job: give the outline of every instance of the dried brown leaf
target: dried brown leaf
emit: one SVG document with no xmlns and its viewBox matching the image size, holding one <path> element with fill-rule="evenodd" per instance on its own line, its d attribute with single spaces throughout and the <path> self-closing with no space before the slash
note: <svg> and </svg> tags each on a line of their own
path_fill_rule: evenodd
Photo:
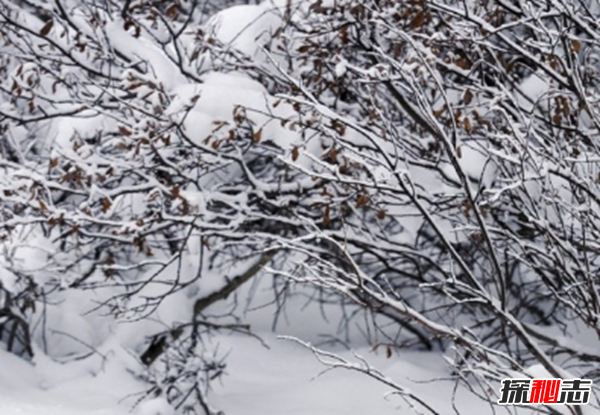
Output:
<svg viewBox="0 0 600 415">
<path fill-rule="evenodd" d="M 253 141 L 256 143 L 260 142 L 262 137 L 262 133 L 263 129 L 261 127 L 260 129 L 254 132 L 253 137 Z"/>
<path fill-rule="evenodd" d="M 167 17 L 172 20 L 176 20 L 176 19 L 178 15 L 177 6 L 175 3 L 167 8 L 166 13 Z"/>
<path fill-rule="evenodd" d="M 369 201 L 369 197 L 367 194 L 363 193 L 358 197 L 356 205 L 358 207 L 362 207 L 366 206 Z"/>
<path fill-rule="evenodd" d="M 103 213 L 107 213 L 109 209 L 110 209 L 112 205 L 112 201 L 108 198 L 106 197 L 101 199 L 103 200 L 101 201 L 102 205 L 102 211 Z"/>
<path fill-rule="evenodd" d="M 119 133 L 124 136 L 131 136 L 132 134 L 131 130 L 124 126 L 120 126 L 118 129 Z"/>
<path fill-rule="evenodd" d="M 39 33 L 40 33 L 41 36 L 46 37 L 50 32 L 54 24 L 53 20 L 49 20 L 41 29 Z"/>
<path fill-rule="evenodd" d="M 464 128 L 466 132 L 471 133 L 472 131 L 472 125 L 471 121 L 469 117 L 465 117 L 463 121 Z"/>
<path fill-rule="evenodd" d="M 472 94 L 471 90 L 467 89 L 464 95 L 463 100 L 463 101 L 465 105 L 469 105 L 472 101 L 473 97 L 473 92 Z"/>
</svg>

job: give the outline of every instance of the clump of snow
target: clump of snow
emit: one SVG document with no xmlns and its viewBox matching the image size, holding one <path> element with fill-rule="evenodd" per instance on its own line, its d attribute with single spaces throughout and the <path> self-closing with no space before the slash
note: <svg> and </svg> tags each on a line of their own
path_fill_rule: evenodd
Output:
<svg viewBox="0 0 600 415">
<path fill-rule="evenodd" d="M 16 275 L 4 267 L 0 263 L 0 287 L 5 290 L 9 292 L 13 291 L 17 283 L 18 279 Z"/>
<path fill-rule="evenodd" d="M 53 250 L 52 242 L 41 234 L 41 232 L 38 232 L 34 235 L 23 235 L 24 239 L 20 242 L 13 244 L 10 251 L 9 259 L 13 269 L 25 272 L 42 270 L 47 266 L 48 260 Z"/>
<path fill-rule="evenodd" d="M 539 106 L 547 107 L 547 105 L 544 101 L 544 95 L 548 93 L 549 87 L 548 83 L 539 73 L 535 73 L 525 79 L 520 86 L 522 94 L 520 95 L 517 103 L 526 111 L 530 111 Z"/>
<path fill-rule="evenodd" d="M 109 36 L 112 45 L 116 47 L 120 53 L 137 58 L 142 61 L 148 73 L 152 73 L 163 85 L 168 92 L 174 87 L 186 81 L 185 77 L 181 73 L 176 66 L 155 43 L 142 37 L 138 38 L 135 37 L 124 30 L 121 22 L 114 21 L 107 24 L 105 33 Z"/>
<path fill-rule="evenodd" d="M 262 130 L 261 142 L 272 142 L 282 149 L 289 152 L 294 147 L 302 144 L 299 132 L 283 127 L 271 115 L 281 119 L 296 118 L 296 113 L 290 105 L 282 102 L 275 105 L 279 100 L 267 94 L 262 87 L 250 79 L 234 74 L 208 74 L 205 79 L 214 80 L 216 83 L 193 84 L 181 85 L 174 90 L 174 100 L 166 111 L 176 121 L 184 120 L 183 126 L 186 132 L 193 141 L 201 145 L 207 137 L 214 133 L 223 135 L 226 130 L 235 126 L 234 120 L 237 108 L 242 108 L 255 131 Z M 219 128 L 220 123 L 225 123 L 227 127 Z"/>
<path fill-rule="evenodd" d="M 497 175 L 497 168 L 494 162 L 491 161 L 490 155 L 486 148 L 479 143 L 473 141 L 464 143 L 460 145 L 460 156 L 457 161 L 460 167 L 467 176 L 469 178 L 484 187 L 489 189 Z M 452 165 L 448 164 L 443 167 L 443 171 L 447 177 L 456 182 L 460 183 L 458 175 L 455 169 Z"/>
<path fill-rule="evenodd" d="M 265 45 L 273 34 L 281 24 L 281 17 L 267 4 L 259 5 L 239 5 L 228 8 L 218 13 L 210 19 L 207 25 L 207 32 L 213 34 L 216 39 L 234 49 L 250 57 L 255 57 L 260 50 L 260 47 Z"/>
<path fill-rule="evenodd" d="M 336 77 L 341 78 L 345 74 L 347 70 L 347 65 L 346 67 L 347 62 L 345 60 L 341 60 L 341 61 L 337 63 L 335 67 L 335 71 Z"/>
<path fill-rule="evenodd" d="M 31 318 L 33 339 L 40 347 L 44 353 L 54 358 L 66 357 L 91 353 L 91 348 L 98 348 L 111 333 L 111 320 L 103 317 L 98 312 L 89 312 L 103 300 L 98 292 L 90 290 L 83 291 L 71 289 L 66 289 L 54 293 L 51 300 L 45 307 L 38 307 Z"/>
<path fill-rule="evenodd" d="M 136 410 L 135 415 L 174 415 L 175 413 L 174 408 L 163 398 L 157 398 L 150 400 L 146 401 L 139 405 L 138 409 Z"/>
<path fill-rule="evenodd" d="M 266 92 L 265 87 L 261 84 L 242 73 L 236 72 L 230 72 L 226 73 L 216 72 L 213 71 L 206 74 L 202 77 L 203 82 L 209 85 L 217 87 L 233 88 L 241 90 L 249 90 L 264 93 Z"/>
</svg>

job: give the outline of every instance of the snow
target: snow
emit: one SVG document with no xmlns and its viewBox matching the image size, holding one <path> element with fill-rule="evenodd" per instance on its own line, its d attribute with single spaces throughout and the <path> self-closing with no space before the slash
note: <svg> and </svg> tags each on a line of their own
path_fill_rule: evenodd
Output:
<svg viewBox="0 0 600 415">
<path fill-rule="evenodd" d="M 245 317 L 261 340 L 238 334 L 218 334 L 206 347 L 217 345 L 222 354 L 227 354 L 226 377 L 214 384 L 208 396 L 212 406 L 230 415 L 258 415 L 284 413 L 300 415 L 361 415 L 367 413 L 390 415 L 420 413 L 399 395 L 390 395 L 391 388 L 360 373 L 341 369 L 323 372 L 325 368 L 309 350 L 294 342 L 281 339 L 279 335 L 298 337 L 360 366 L 359 356 L 366 358 L 370 364 L 396 383 L 423 399 L 442 415 L 455 415 L 450 402 L 454 402 L 462 415 L 485 415 L 494 413 L 490 407 L 460 386 L 453 401 L 455 383 L 449 379 L 449 369 L 440 353 L 420 352 L 393 349 L 390 357 L 383 346 L 376 350 L 357 332 L 349 337 L 354 349 L 348 350 L 341 345 L 319 346 L 325 339 L 319 333 L 336 334 L 340 309 L 331 305 L 322 311 L 314 307 L 302 309 L 308 299 L 301 296 L 292 296 L 285 307 L 289 311 L 272 332 L 270 324 L 276 306 L 260 307 L 269 297 L 266 290 L 272 282 L 264 277 L 252 287 L 247 285 L 239 295 L 246 297 L 251 290 L 257 293 Z M 161 324 L 155 320 L 142 325 L 125 323 L 107 329 L 115 335 L 103 334 L 104 342 L 91 344 L 94 350 L 72 350 L 77 355 L 91 355 L 84 358 L 63 363 L 56 357 L 47 357 L 38 349 L 31 364 L 11 354 L 0 350 L 0 415 L 77 415 L 84 413 L 94 415 L 174 415 L 173 409 L 161 396 L 137 402 L 148 386 L 131 376 L 143 370 L 134 350 L 135 339 L 161 329 Z M 183 309 L 189 308 L 180 301 L 173 301 L 161 307 L 172 315 L 156 316 L 166 321 L 178 318 Z M 547 377 L 543 368 L 532 366 L 531 375 Z M 598 414 L 591 408 L 586 408 L 585 415 Z M 219 314 L 222 305 L 211 310 Z M 530 411 L 524 410 L 516 413 L 529 415 Z M 63 328 L 74 330 L 76 326 Z"/>
<path fill-rule="evenodd" d="M 220 348 L 230 351 L 228 358 L 228 375 L 209 395 L 214 406 L 228 414 L 258 415 L 280 413 L 320 415 L 341 415 L 373 413 L 394 415 L 400 413 L 412 413 L 407 403 L 398 396 L 383 397 L 390 391 L 388 387 L 357 373 L 340 370 L 319 375 L 324 369 L 311 353 L 297 344 L 277 339 L 272 333 L 260 335 L 271 349 L 265 348 L 258 340 L 243 336 L 219 336 Z M 33 367 L 4 352 L 0 352 L 3 373 L 0 377 L 0 412 L 4 415 L 73 415 L 81 413 L 96 415 L 123 415 L 128 414 L 135 399 L 118 400 L 140 391 L 141 384 L 126 380 L 127 376 L 119 366 L 121 353 L 106 354 L 105 368 L 99 370 L 100 359 L 96 358 L 95 365 L 85 365 L 65 375 L 67 369 L 52 361 L 38 361 Z M 376 353 L 366 347 L 355 351 L 369 358 L 371 363 L 383 369 L 384 373 L 419 395 L 424 397 L 443 414 L 453 414 L 449 404 L 454 384 L 445 380 L 429 385 L 428 380 L 445 375 L 445 367 L 441 357 L 423 353 L 403 352 L 388 359 L 383 352 Z M 173 415 L 173 409 L 161 398 L 146 401 L 135 408 L 134 415 Z M 465 408 L 464 414 L 483 414 L 491 413 L 485 403 L 472 399 L 463 390 L 459 394 L 459 408 Z M 340 355 L 350 360 L 356 360 L 350 352 L 341 352 Z M 19 381 L 16 385 L 9 373 L 19 372 Z M 95 377 L 90 378 L 85 370 L 97 370 Z M 40 387 L 40 378 L 44 379 L 45 388 Z"/>
<path fill-rule="evenodd" d="M 457 163 L 470 180 L 478 181 L 481 185 L 489 189 L 495 178 L 497 173 L 494 163 L 490 161 L 489 152 L 487 149 L 483 148 L 481 144 L 476 142 L 467 142 L 460 145 L 460 156 Z M 448 178 L 460 184 L 460 180 L 453 166 L 447 164 L 442 170 Z"/>
<path fill-rule="evenodd" d="M 122 22 L 115 22 L 107 23 L 106 32 L 110 39 L 111 43 L 117 47 L 119 51 L 127 56 L 135 57 L 146 64 L 147 72 L 151 73 L 156 79 L 160 79 L 167 91 L 170 91 L 174 87 L 186 81 L 184 77 L 177 68 L 175 64 L 171 61 L 167 57 L 156 44 L 142 37 L 136 39 L 133 35 L 128 33 L 123 29 Z"/>
<path fill-rule="evenodd" d="M 39 232 L 35 235 L 21 235 L 24 241 L 13 244 L 10 259 L 11 265 L 22 271 L 33 271 L 42 269 L 46 266 L 49 256 L 52 251 L 52 243 Z"/>
<path fill-rule="evenodd" d="M 345 60 L 341 60 L 340 62 L 336 64 L 335 69 L 335 71 L 336 77 L 341 78 L 345 74 L 347 70 L 347 65 L 346 67 L 347 62 Z"/>
<path fill-rule="evenodd" d="M 16 275 L 4 267 L 0 265 L 0 286 L 9 292 L 13 291 L 17 283 L 18 279 Z"/>
<path fill-rule="evenodd" d="M 92 358 L 83 363 L 77 362 L 63 365 L 42 357 L 35 359 L 33 365 L 3 351 L 0 351 L 0 360 L 2 368 L 0 375 L 0 413 L 4 415 L 79 415 L 83 413 L 94 415 L 124 415 L 128 413 L 128 407 L 118 405 L 119 399 L 125 398 L 121 391 L 134 389 L 135 385 L 126 374 L 122 360 L 117 358 L 117 353 L 113 354 L 108 363 L 103 367 L 103 362 L 98 358 Z"/>
<path fill-rule="evenodd" d="M 149 386 L 137 378 L 146 370 L 138 359 L 144 340 L 179 322 L 189 321 L 194 298 L 220 290 L 230 276 L 237 275 L 257 260 L 252 257 L 223 268 L 227 274 L 205 274 L 180 295 L 170 295 L 144 320 L 131 323 L 127 316 L 113 320 L 90 311 L 106 298 L 97 290 L 79 291 L 66 289 L 67 284 L 61 284 L 44 310 L 37 310 L 31 317 L 35 356 L 30 363 L 0 349 L 0 415 L 126 415 L 174 415 L 175 410 L 162 396 L 140 401 L 139 397 Z M 262 306 L 273 299 L 263 293 L 273 280 L 262 276 L 237 293 L 245 300 L 253 290 L 260 293 L 247 305 L 245 319 L 264 343 L 248 336 L 219 334 L 210 341 L 227 354 L 227 376 L 210 391 L 210 404 L 229 414 L 256 414 L 339 415 L 418 413 L 401 397 L 388 394 L 391 388 L 358 372 L 340 369 L 322 374 L 324 367 L 310 351 L 277 335 L 293 335 L 318 345 L 338 335 L 341 310 L 327 310 L 329 319 L 323 317 L 321 308 L 305 306 L 310 302 L 305 291 L 287 301 L 274 332 L 270 331 L 277 304 Z M 126 33 L 119 18 L 106 25 L 107 41 L 121 53 L 144 63 L 145 75 L 129 69 L 120 74 L 124 85 L 131 73 L 159 82 L 171 101 L 165 115 L 177 122 L 184 120 L 183 129 L 195 145 L 204 147 L 206 138 L 225 137 L 234 124 L 238 105 L 244 107 L 253 130 L 262 130 L 261 142 L 273 144 L 288 163 L 306 171 L 318 164 L 323 151 L 321 139 L 310 139 L 272 119 L 291 120 L 298 116 L 289 103 L 279 103 L 261 84 L 240 72 L 203 71 L 193 81 L 182 75 L 177 67 L 151 39 Z M 394 349 L 390 356 L 373 350 L 360 331 L 369 325 L 368 321 L 354 324 L 345 339 L 354 349 L 350 351 L 336 345 L 321 346 L 360 367 L 360 354 L 390 379 L 419 396 L 441 414 L 454 414 L 453 403 L 465 415 L 491 414 L 494 410 L 460 386 L 455 394 L 442 353 L 422 353 Z M 218 12 L 206 25 L 207 33 L 263 69 L 271 61 L 264 49 L 281 22 L 281 11 L 268 2 L 258 5 L 240 5 Z M 85 144 L 74 150 L 73 141 L 116 129 L 117 121 L 88 108 L 74 117 L 63 117 L 49 128 L 55 157 L 68 158 L 96 172 L 93 147 Z M 52 241 L 38 233 L 11 242 L 10 264 L 0 263 L 0 283 L 9 293 L 19 287 L 18 277 L 6 268 L 35 273 L 40 285 L 57 276 L 47 263 L 61 258 L 52 256 Z M 147 301 L 169 294 L 174 274 L 186 282 L 196 276 L 202 236 L 194 234 L 180 263 L 173 262 L 136 293 L 126 306 L 143 308 Z M 476 141 L 459 143 L 458 164 L 469 178 L 490 189 L 499 173 L 490 156 L 502 157 Z M 424 223 L 418 208 L 395 204 L 385 212 L 403 227 L 393 243 L 410 243 Z M 452 186 L 446 186 L 426 168 L 414 167 L 400 173 L 428 193 L 452 193 Z M 537 100 L 540 107 L 549 88 L 542 76 L 535 73 L 522 83 L 523 99 L 515 103 L 529 111 Z M 211 201 L 229 197 L 217 192 L 189 187 L 179 192 L 190 204 L 194 215 L 204 219 Z M 349 154 L 347 158 L 371 167 L 366 155 L 376 137 L 359 134 L 356 128 L 347 130 L 344 139 L 353 146 L 365 146 L 365 154 Z M 123 204 L 136 214 L 143 214 L 145 190 L 117 198 L 107 216 Z M 394 173 L 382 163 L 372 168 L 373 178 L 383 186 L 397 186 Z M 560 198 L 572 196 L 566 179 L 549 177 L 548 187 L 561 189 Z M 450 239 L 457 240 L 456 230 L 450 221 L 439 221 L 440 230 Z M 335 77 L 342 78 L 352 66 L 342 58 L 334 68 Z M 340 116 L 325 104 L 315 106 L 324 117 L 339 120 Z M 454 168 L 446 161 L 442 170 L 451 181 L 460 182 Z M 242 195 L 225 201 L 243 211 L 248 200 Z M 379 66 L 368 70 L 374 78 L 388 76 L 389 67 Z M 377 151 L 391 154 L 397 149 L 393 143 L 379 141 Z M 528 369 L 531 376 L 548 377 L 547 371 L 539 364 Z M 214 315 L 232 306 L 223 302 L 210 308 Z M 139 97 L 152 91 L 143 85 L 133 92 Z M 462 92 L 455 91 L 447 97 L 453 103 L 461 99 Z M 210 174 L 197 179 L 199 188 L 211 180 Z M 299 149 L 299 155 L 291 162 L 291 149 Z M 555 336 L 562 345 L 575 340 Z M 168 34 L 163 30 L 156 35 L 165 42 Z M 311 179 L 286 184 L 300 187 Z M 585 415 L 598 412 L 586 406 Z M 66 103 L 61 110 L 78 108 Z M 24 166 L 23 175 L 34 176 Z M 277 0 L 280 8 L 288 1 Z M 79 15 L 74 21 L 85 23 Z M 159 102 L 155 93 L 153 105 Z"/>
<path fill-rule="evenodd" d="M 540 105 L 544 106 L 545 104 L 543 101 L 544 96 L 548 91 L 549 87 L 547 82 L 543 79 L 541 75 L 536 73 L 531 75 L 524 80 L 521 85 L 520 88 L 523 94 L 519 98 L 518 104 L 526 111 L 531 111 L 535 107 Z"/>
<path fill-rule="evenodd" d="M 242 373 L 227 382 L 227 386 L 216 392 L 216 402 L 227 413 L 239 413 L 239 408 L 244 408 L 244 413 L 250 415 L 270 413 L 317 414 L 362 414 L 366 413 L 393 414 L 398 413 L 398 406 L 407 409 L 400 398 L 381 399 L 389 389 L 357 373 L 344 371 L 330 372 L 315 378 L 323 369 L 312 355 L 298 345 L 267 337 L 271 351 L 261 351 L 256 341 L 242 338 L 228 339 L 232 351 L 229 357 L 232 373 Z M 409 372 L 418 380 L 433 374 L 425 365 L 426 356 L 411 356 L 413 361 L 398 361 L 386 362 L 390 374 L 401 374 L 400 379 L 404 380 Z M 270 358 L 264 360 L 248 357 L 249 351 Z M 378 363 L 383 363 L 384 357 L 378 356 Z M 347 358 L 349 353 L 342 353 Z"/>
<path fill-rule="evenodd" d="M 254 415 L 285 413 L 301 415 L 346 415 L 415 413 L 401 396 L 389 395 L 390 388 L 362 374 L 341 369 L 322 373 L 325 368 L 310 351 L 294 342 L 280 339 L 279 335 L 298 337 L 326 350 L 334 352 L 351 362 L 360 363 L 356 355 L 362 356 L 391 379 L 425 400 L 443 415 L 455 414 L 450 406 L 455 382 L 444 380 L 450 374 L 441 354 L 396 350 L 388 357 L 384 347 L 374 351 L 359 329 L 351 329 L 347 339 L 355 348 L 348 350 L 338 344 L 324 347 L 324 341 L 332 339 L 320 336 L 326 332 L 336 337 L 341 310 L 336 306 L 306 307 L 309 292 L 301 287 L 286 303 L 274 333 L 271 324 L 277 305 L 263 306 L 270 298 L 271 279 L 266 276 L 244 287 L 238 295 L 243 299 L 255 294 L 244 316 L 262 342 L 250 336 L 219 334 L 206 347 L 218 346 L 221 354 L 227 354 L 227 374 L 221 381 L 213 384 L 209 396 L 210 404 L 227 414 Z M 160 396 L 136 404 L 147 385 L 131 376 L 144 370 L 137 358 L 136 340 L 165 329 L 165 324 L 176 320 L 185 321 L 192 300 L 185 301 L 183 296 L 174 296 L 163 303 L 152 318 L 134 324 L 125 323 L 104 327 L 100 321 L 84 322 L 92 316 L 85 313 L 93 301 L 93 295 L 89 294 L 62 311 L 68 316 L 55 316 L 50 312 L 48 324 L 75 335 L 88 346 L 57 335 L 48 337 L 47 342 L 67 342 L 59 345 L 62 353 L 49 353 L 50 357 L 37 348 L 32 364 L 0 350 L 0 415 L 73 415 L 83 413 L 94 415 L 173 415 L 172 409 Z M 456 404 L 464 415 L 484 415 L 492 413 L 489 407 L 462 388 L 458 389 Z M 142 296 L 152 296 L 161 286 L 149 284 Z M 211 309 L 211 313 L 218 314 L 230 306 L 222 302 Z M 73 355 L 65 356 L 64 351 L 70 351 Z M 13 373 L 20 373 L 15 379 Z"/>
<path fill-rule="evenodd" d="M 140 405 L 135 413 L 137 415 L 174 415 L 175 412 L 173 407 L 163 398 L 156 398 L 151 400 L 144 402 Z"/>
<path fill-rule="evenodd" d="M 218 13 L 210 19 L 207 25 L 207 31 L 215 36 L 219 41 L 240 52 L 247 56 L 254 57 L 260 50 L 260 49 L 277 29 L 280 25 L 281 19 L 266 2 L 260 5 L 239 5 L 228 8 Z"/>
<path fill-rule="evenodd" d="M 272 142 L 282 149 L 289 152 L 295 146 L 302 144 L 298 133 L 282 128 L 279 123 L 272 120 L 269 114 L 282 118 L 294 117 L 295 113 L 289 104 L 282 103 L 274 107 L 276 99 L 268 95 L 262 86 L 246 77 L 234 73 L 224 74 L 208 73 L 204 79 L 211 82 L 200 84 L 186 84 L 178 86 L 173 92 L 174 99 L 166 112 L 175 120 L 185 119 L 183 126 L 190 138 L 200 146 L 209 135 L 226 136 L 226 132 L 235 125 L 234 114 L 236 107 L 244 107 L 248 118 L 254 126 L 255 131 L 262 128 L 261 142 Z M 226 127 L 218 128 L 217 122 L 225 122 Z"/>
</svg>

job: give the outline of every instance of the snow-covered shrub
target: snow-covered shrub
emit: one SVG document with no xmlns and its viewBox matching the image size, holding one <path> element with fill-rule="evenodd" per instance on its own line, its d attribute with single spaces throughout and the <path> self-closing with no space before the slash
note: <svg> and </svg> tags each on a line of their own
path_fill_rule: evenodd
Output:
<svg viewBox="0 0 600 415">
<path fill-rule="evenodd" d="M 589 376 L 598 370 L 598 261 L 600 176 L 598 142 L 598 11 L 595 2 L 415 1 L 268 1 L 258 4 L 237 4 L 219 11 L 215 2 L 54 0 L 50 2 L 9 0 L 0 4 L 0 268 L 0 341 L 19 354 L 45 353 L 54 358 L 78 357 L 115 340 L 139 357 L 139 377 L 147 381 L 152 400 L 140 410 L 216 413 L 205 398 L 211 381 L 224 373 L 226 362 L 209 341 L 213 330 L 249 331 L 231 312 L 240 287 L 268 271 L 276 277 L 276 289 L 307 283 L 320 291 L 314 302 L 352 304 L 375 322 L 374 346 L 418 348 L 450 352 L 455 378 L 469 382 L 474 392 L 494 403 L 494 382 L 504 377 L 529 376 L 532 366 L 558 377 Z M 372 370 L 343 361 L 338 366 L 361 370 L 387 383 Z M 398 386 L 400 392 L 434 413 L 433 409 Z"/>
<path fill-rule="evenodd" d="M 290 118 L 297 113 L 290 104 L 277 105 L 264 87 L 241 72 L 214 72 L 219 64 L 208 51 L 231 41 L 231 28 L 211 2 L 107 2 L 68 0 L 48 2 L 9 1 L 0 3 L 0 74 L 0 273 L 1 305 L 0 338 L 9 350 L 22 354 L 45 353 L 54 358 L 79 358 L 115 340 L 140 358 L 139 376 L 150 381 L 149 394 L 165 397 L 176 408 L 187 413 L 212 412 L 203 397 L 209 382 L 223 374 L 224 364 L 207 343 L 214 330 L 249 331 L 228 312 L 208 317 L 206 309 L 229 297 L 278 253 L 267 243 L 274 236 L 293 231 L 295 224 L 283 227 L 270 217 L 281 208 L 278 192 L 286 192 L 290 201 L 302 195 L 299 186 L 284 184 L 285 178 L 294 176 L 277 157 L 298 143 L 299 135 L 287 132 L 271 117 Z M 249 10 L 248 31 L 260 29 L 261 38 L 268 39 L 267 30 L 253 20 L 267 11 L 259 6 L 232 6 Z"/>
<path fill-rule="evenodd" d="M 282 38 L 296 40 L 293 48 L 271 51 L 272 58 L 293 63 L 291 68 L 274 73 L 280 95 L 301 109 L 304 133 L 326 138 L 326 148 L 311 169 L 296 163 L 294 154 L 286 159 L 290 167 L 311 176 L 323 189 L 318 220 L 306 220 L 305 235 L 280 245 L 303 256 L 295 265 L 273 271 L 298 281 L 311 282 L 383 317 L 380 332 L 388 345 L 418 344 L 428 349 L 453 350 L 456 377 L 469 381 L 485 400 L 499 379 L 516 375 L 528 376 L 527 367 L 537 364 L 554 377 L 584 376 L 597 371 L 600 356 L 590 351 L 598 347 L 599 210 L 600 172 L 598 137 L 598 2 L 570 1 L 560 3 L 481 1 L 317 1 L 301 3 L 290 13 Z"/>
</svg>

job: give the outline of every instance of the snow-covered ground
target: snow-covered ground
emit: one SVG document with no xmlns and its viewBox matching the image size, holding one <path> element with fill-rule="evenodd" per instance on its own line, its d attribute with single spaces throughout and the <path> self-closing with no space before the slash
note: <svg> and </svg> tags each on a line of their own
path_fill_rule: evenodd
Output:
<svg viewBox="0 0 600 415">
<path fill-rule="evenodd" d="M 254 293 L 243 320 L 251 325 L 255 337 L 238 334 L 218 334 L 209 341 L 206 348 L 217 349 L 219 356 L 226 356 L 226 376 L 213 384 L 208 398 L 213 407 L 229 415 L 272 415 L 284 414 L 307 415 L 363 415 L 369 413 L 388 415 L 427 413 L 418 407 L 411 409 L 409 402 L 397 395 L 388 395 L 393 389 L 360 373 L 340 369 L 324 372 L 326 368 L 309 349 L 283 336 L 294 336 L 324 350 L 334 352 L 349 361 L 359 363 L 357 356 L 362 356 L 373 366 L 396 383 L 409 390 L 428 403 L 440 414 L 455 415 L 452 405 L 454 382 L 442 379 L 449 377 L 448 367 L 441 354 L 393 350 L 389 358 L 384 346 L 375 351 L 359 330 L 350 330 L 347 338 L 339 332 L 340 307 L 306 307 L 307 299 L 298 292 L 287 300 L 274 331 L 272 326 L 276 305 L 271 303 L 271 279 L 262 278 L 240 290 L 240 297 L 247 298 Z M 132 375 L 140 372 L 142 367 L 134 350 L 125 348 L 127 333 L 134 329 L 128 322 L 111 328 L 112 335 L 84 359 L 61 363 L 50 358 L 40 351 L 31 363 L 0 350 L 0 415 L 174 415 L 164 401 L 146 399 L 140 404 L 140 399 L 149 386 Z M 484 415 L 493 413 L 487 405 L 460 387 L 456 403 L 461 415 Z M 339 345 L 325 345 L 323 335 L 341 337 L 350 341 L 355 349 L 349 350 Z M 211 309 L 216 315 L 228 308 L 224 303 Z M 363 323 L 353 322 L 350 326 L 355 327 Z"/>
<path fill-rule="evenodd" d="M 230 338 L 222 342 L 233 346 L 230 358 L 231 372 L 237 374 L 226 381 L 227 385 L 215 392 L 215 401 L 229 414 L 257 415 L 268 414 L 327 415 L 347 415 L 371 413 L 385 415 L 414 413 L 404 399 L 398 396 L 386 396 L 391 390 L 386 386 L 359 373 L 343 370 L 327 372 L 316 377 L 324 368 L 311 353 L 299 345 L 268 336 L 267 340 L 272 350 L 261 349 L 257 342 L 250 339 Z M 445 365 L 441 357 L 424 353 L 406 352 L 388 359 L 384 350 L 376 354 L 367 347 L 354 352 L 369 358 L 370 363 L 378 367 L 388 376 L 433 404 L 440 413 L 454 413 L 450 406 L 453 382 L 422 383 L 445 375 Z M 477 401 L 466 399 L 462 407 L 466 414 L 489 414 L 489 408 Z M 349 351 L 340 355 L 348 360 L 357 361 Z M 417 408 L 421 413 L 424 408 Z"/>
<path fill-rule="evenodd" d="M 223 351 L 229 351 L 227 375 L 221 384 L 215 385 L 210 395 L 213 405 L 231 415 L 297 414 L 302 415 L 347 415 L 373 413 L 382 415 L 413 413 L 404 399 L 398 396 L 385 396 L 391 389 L 358 373 L 341 370 L 328 372 L 318 376 L 324 368 L 308 350 L 295 343 L 277 338 L 273 333 L 261 336 L 269 348 L 256 339 L 238 335 L 220 337 L 216 339 Z M 116 350 L 105 353 L 106 359 L 103 366 L 101 357 L 85 367 L 71 362 L 66 367 L 44 360 L 32 365 L 4 352 L 0 352 L 0 415 L 118 415 L 132 413 L 142 415 L 172 415 L 160 401 L 152 401 L 131 411 L 137 397 L 133 395 L 144 390 L 144 385 L 135 381 L 126 373 L 127 355 L 123 351 Z M 406 352 L 387 358 L 385 352 L 374 352 L 367 348 L 354 351 L 369 358 L 370 362 L 396 381 L 433 404 L 440 414 L 452 414 L 451 397 L 454 384 L 448 381 L 426 382 L 445 375 L 445 365 L 440 356 L 424 353 Z M 463 393 L 459 393 L 459 406 L 463 414 L 484 414 L 492 412 L 483 403 Z M 350 352 L 342 352 L 342 356 L 348 359 L 356 360 Z M 96 369 L 93 377 L 89 373 Z"/>
<path fill-rule="evenodd" d="M 241 293 L 242 298 L 248 295 L 247 289 L 256 293 L 243 321 L 250 323 L 257 338 L 239 334 L 218 334 L 207 343 L 207 348 L 217 348 L 219 356 L 226 356 L 226 376 L 213 384 L 208 396 L 211 405 L 227 415 L 358 415 L 371 414 L 384 415 L 425 414 L 430 413 L 399 395 L 390 394 L 391 388 L 360 373 L 343 369 L 328 371 L 309 349 L 284 337 L 295 336 L 325 350 L 330 351 L 351 362 L 360 363 L 360 355 L 392 381 L 413 393 L 432 407 L 439 415 L 487 415 L 508 413 L 507 408 L 491 407 L 465 389 L 449 379 L 449 369 L 441 354 L 394 349 L 389 357 L 385 347 L 375 350 L 354 330 L 349 333 L 354 349 L 350 351 L 339 345 L 324 346 L 322 334 L 338 335 L 339 308 L 301 307 L 307 300 L 300 296 L 291 297 L 273 332 L 271 328 L 275 306 L 260 307 L 269 297 L 270 279 L 264 278 L 258 283 L 245 286 Z M 134 351 L 125 349 L 122 335 L 131 325 L 123 324 L 92 354 L 84 359 L 60 363 L 38 352 L 32 363 L 0 350 L 0 415 L 174 415 L 173 410 L 161 399 L 139 401 L 149 386 L 132 375 L 141 371 L 141 364 Z M 512 407 L 510 413 L 528 415 L 534 412 L 530 409 L 515 411 Z M 585 407 L 584 415 L 600 414 L 591 407 Z M 215 307 L 214 313 L 222 311 Z"/>
</svg>

